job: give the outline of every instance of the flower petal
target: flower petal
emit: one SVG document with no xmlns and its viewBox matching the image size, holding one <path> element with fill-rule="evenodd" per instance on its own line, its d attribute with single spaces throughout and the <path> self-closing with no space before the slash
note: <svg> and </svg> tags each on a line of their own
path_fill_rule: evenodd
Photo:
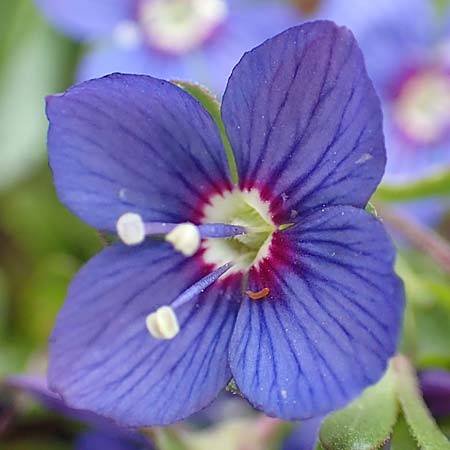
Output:
<svg viewBox="0 0 450 450">
<path fill-rule="evenodd" d="M 256 291 L 264 287 L 270 287 L 270 295 L 261 301 L 245 301 L 240 309 L 230 348 L 230 363 L 237 385 L 250 402 L 267 414 L 290 420 L 314 417 L 342 407 L 359 394 L 364 388 L 378 380 L 386 368 L 387 360 L 395 351 L 400 329 L 404 301 L 402 284 L 393 272 L 394 250 L 381 224 L 366 212 L 352 207 L 330 207 L 314 213 L 276 236 L 272 249 L 273 256 L 262 264 L 259 271 L 252 271 L 249 278 L 249 289 Z"/>
<path fill-rule="evenodd" d="M 166 243 L 148 243 L 136 249 L 118 244 L 106 249 L 90 261 L 80 272 L 71 284 L 66 301 L 58 317 L 50 342 L 49 384 L 52 389 L 62 395 L 67 404 L 75 408 L 87 409 L 111 418 L 124 425 L 133 426 L 165 425 L 181 419 L 201 409 L 214 399 L 230 378 L 230 370 L 225 356 L 236 317 L 238 304 L 233 296 L 234 285 L 215 284 L 194 300 L 176 310 L 181 331 L 173 340 L 156 340 L 146 330 L 146 316 L 164 304 L 169 304 L 183 291 L 204 274 L 205 270 L 197 258 L 187 259 L 175 252 Z"/>
<path fill-rule="evenodd" d="M 55 185 L 62 202 L 87 223 L 97 228 L 114 231 L 118 217 L 127 212 L 137 212 L 147 221 L 178 222 L 192 220 L 200 204 L 213 192 L 219 191 L 230 184 L 226 156 L 217 128 L 211 117 L 195 99 L 181 89 L 170 83 L 146 76 L 114 74 L 109 76 L 77 85 L 62 95 L 49 97 L 47 109 L 50 125 L 48 138 L 49 158 L 54 177 Z"/>
<path fill-rule="evenodd" d="M 95 38 L 111 33 L 120 22 L 133 19 L 133 8 L 131 0 L 35 0 L 36 4 L 48 19 L 63 32 L 79 40 Z"/>
<path fill-rule="evenodd" d="M 274 209 L 275 219 L 281 222 L 289 219 L 292 209 L 298 213 L 325 204 L 350 204 L 354 206 L 364 206 L 382 177 L 385 161 L 381 111 L 378 98 L 367 75 L 361 53 L 350 31 L 323 20 L 293 28 L 269 40 L 244 56 L 233 72 L 224 96 L 222 115 L 236 159 L 242 187 L 259 187 L 266 198 L 279 201 Z"/>
<path fill-rule="evenodd" d="M 8 377 L 5 381 L 7 386 L 18 389 L 31 395 L 49 409 L 54 411 L 66 417 L 106 431 L 111 434 L 114 433 L 119 434 L 124 431 L 116 426 L 110 421 L 89 411 L 71 408 L 65 404 L 57 394 L 49 390 L 47 386 L 47 380 L 45 376 L 31 375 L 19 375 Z"/>
</svg>

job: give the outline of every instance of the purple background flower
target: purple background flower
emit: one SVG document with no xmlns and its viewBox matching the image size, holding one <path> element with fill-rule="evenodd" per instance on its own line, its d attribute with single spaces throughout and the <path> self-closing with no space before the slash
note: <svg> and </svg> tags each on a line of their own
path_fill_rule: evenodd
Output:
<svg viewBox="0 0 450 450">
<path fill-rule="evenodd" d="M 420 383 L 423 395 L 428 407 L 435 417 L 441 417 L 450 415 L 450 372 L 442 369 L 430 369 L 422 371 L 419 375 Z"/>
<path fill-rule="evenodd" d="M 148 31 L 155 30 L 155 25 L 145 25 L 145 8 L 150 7 L 161 0 L 58 0 L 35 0 L 40 9 L 61 31 L 75 38 L 94 44 L 81 61 L 77 76 L 78 80 L 86 80 L 114 72 L 146 74 L 165 79 L 177 79 L 202 83 L 219 93 L 223 91 L 230 71 L 243 52 L 250 49 L 265 39 L 299 22 L 298 13 L 286 4 L 272 0 L 258 2 L 235 0 L 203 0 L 202 4 L 196 0 L 204 11 L 208 4 L 223 4 L 226 10 L 224 16 L 213 30 L 195 45 L 180 51 L 168 51 L 167 44 L 173 32 L 158 31 L 152 33 L 160 34 L 165 45 L 162 49 L 156 41 L 148 38 Z M 186 41 L 209 25 L 207 19 L 204 23 L 200 23 L 178 40 L 182 43 Z M 173 31 L 181 29 L 179 22 Z"/>
<path fill-rule="evenodd" d="M 450 61 L 449 54 L 450 32 L 448 17 L 439 17 L 430 0 L 384 0 L 373 2 L 358 0 L 351 2 L 343 2 L 339 0 L 325 0 L 319 14 L 351 29 L 357 38 L 365 57 L 369 74 L 382 100 L 388 159 L 385 180 L 395 182 L 412 180 L 425 176 L 450 165 Z"/>
<path fill-rule="evenodd" d="M 59 396 L 47 388 L 47 382 L 46 378 L 41 376 L 21 375 L 7 377 L 5 381 L 6 385 L 30 394 L 46 407 L 66 417 L 81 422 L 93 428 L 79 436 L 75 445 L 76 450 L 98 450 L 102 449 L 115 450 L 126 450 L 153 449 L 152 444 L 141 435 L 133 431 L 118 427 L 110 421 L 89 411 L 74 409 L 65 404 Z"/>
</svg>

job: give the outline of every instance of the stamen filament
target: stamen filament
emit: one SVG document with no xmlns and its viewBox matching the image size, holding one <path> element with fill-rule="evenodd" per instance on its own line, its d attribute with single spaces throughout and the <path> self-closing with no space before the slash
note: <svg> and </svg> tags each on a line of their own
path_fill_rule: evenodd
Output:
<svg viewBox="0 0 450 450">
<path fill-rule="evenodd" d="M 201 293 L 212 284 L 231 267 L 232 263 L 230 262 L 219 268 L 201 279 L 185 291 L 173 301 L 170 306 L 163 306 L 159 308 L 154 312 L 148 315 L 146 319 L 146 325 L 149 332 L 155 339 L 172 339 L 179 333 L 180 329 L 178 319 L 175 312 L 175 309 L 187 303 L 197 295 Z"/>
<path fill-rule="evenodd" d="M 191 300 L 197 295 L 205 291 L 205 289 L 215 282 L 217 280 L 232 266 L 232 262 L 228 262 L 228 263 L 220 267 L 214 271 L 204 277 L 191 286 L 178 297 L 174 301 L 171 305 L 173 309 L 177 308 L 185 304 Z"/>
</svg>

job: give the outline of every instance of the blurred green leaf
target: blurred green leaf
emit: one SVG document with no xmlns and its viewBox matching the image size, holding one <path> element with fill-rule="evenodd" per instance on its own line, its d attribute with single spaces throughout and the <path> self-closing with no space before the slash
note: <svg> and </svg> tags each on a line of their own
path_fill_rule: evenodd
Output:
<svg viewBox="0 0 450 450">
<path fill-rule="evenodd" d="M 378 217 L 378 214 L 375 205 L 370 202 L 368 202 L 365 208 L 365 210 L 371 214 L 376 217 Z"/>
<path fill-rule="evenodd" d="M 67 287 L 79 267 L 79 261 L 71 255 L 63 254 L 51 254 L 35 265 L 32 272 L 24 281 L 15 305 L 16 331 L 28 338 L 35 348 L 45 345 L 52 329 L 58 312 L 61 307 L 67 291 Z"/>
<path fill-rule="evenodd" d="M 8 281 L 4 272 L 0 266 L 0 340 L 5 334 L 6 330 L 6 326 L 8 318 Z"/>
<path fill-rule="evenodd" d="M 406 252 L 397 252 L 396 271 L 405 283 L 406 292 L 409 298 L 413 303 L 423 307 L 430 307 L 437 303 L 439 303 L 450 309 L 450 277 L 432 260 L 419 252 L 411 251 Z"/>
<path fill-rule="evenodd" d="M 6 442 L 2 443 L 1 450 L 66 450 L 73 449 L 73 446 L 69 443 L 49 438 L 41 438 L 37 437 L 29 438 L 24 437 L 23 439 L 19 439 L 12 442 Z"/>
<path fill-rule="evenodd" d="M 3 339 L 0 343 L 0 377 L 13 373 L 23 371 L 26 360 L 29 354 L 29 348 L 22 340 L 16 339 L 12 340 L 11 335 L 6 343 Z"/>
<path fill-rule="evenodd" d="M 210 114 L 218 126 L 226 152 L 231 175 L 233 181 L 236 185 L 238 181 L 238 176 L 237 167 L 234 155 L 226 133 L 225 127 L 222 120 L 221 115 L 220 104 L 213 94 L 206 88 L 198 84 L 176 80 L 173 83 L 190 93 L 193 97 L 197 99 Z"/>
<path fill-rule="evenodd" d="M 390 450 L 419 450 L 417 446 L 416 442 L 412 436 L 411 437 L 410 431 L 406 422 L 402 414 L 400 416 L 394 428 L 390 443 Z"/>
<path fill-rule="evenodd" d="M 86 225 L 68 210 L 58 199 L 54 188 L 50 170 L 46 167 L 42 172 L 37 173 L 31 178 L 13 190 L 0 195 L 0 227 L 20 244 L 24 252 L 38 261 L 43 255 L 53 252 L 66 252 L 78 257 L 82 262 L 101 249 L 101 245 L 94 229 Z"/>
<path fill-rule="evenodd" d="M 412 182 L 400 184 L 394 184 L 382 183 L 377 190 L 373 197 L 373 201 L 396 202 L 410 201 L 432 197 L 446 197 L 450 196 L 450 169 L 434 174 L 428 178 L 427 178 Z"/>
<path fill-rule="evenodd" d="M 425 308 L 415 307 L 416 346 L 415 364 L 421 367 L 445 367 L 450 368 L 450 349 L 449 345 L 450 339 L 450 311 L 440 305 L 436 305 L 430 308 Z"/>
<path fill-rule="evenodd" d="M 444 435 L 442 434 L 424 403 L 418 384 L 414 369 L 406 358 L 402 356 L 397 356 L 392 364 L 392 368 L 395 374 L 396 384 L 396 388 L 398 395 L 406 421 L 410 428 L 412 433 L 422 450 L 443 450 L 450 449 L 450 443 Z"/>
<path fill-rule="evenodd" d="M 328 417 L 324 422 L 320 431 L 320 440 L 323 447 L 328 450 L 371 450 L 378 449 L 389 438 L 397 418 L 399 408 L 395 392 L 395 381 L 390 368 L 381 380 L 375 385 L 365 390 L 361 396 L 344 409 Z"/>
<path fill-rule="evenodd" d="M 157 449 L 160 450 L 193 450 L 185 443 L 181 434 L 174 426 L 172 427 L 155 427 L 149 430 L 149 434 Z"/>
<path fill-rule="evenodd" d="M 31 0 L 21 0 L 16 2 L 1 2 L 15 4 L 15 8 L 2 6 L 6 14 L 3 18 L 3 38 L 0 48 L 0 129 L 1 142 L 0 153 L 0 188 L 4 188 L 16 179 L 26 173 L 39 161 L 45 158 L 45 138 L 47 125 L 44 99 L 46 95 L 59 91 L 67 86 L 69 78 L 68 73 L 73 70 L 74 46 L 68 40 L 60 38 L 44 21 L 35 10 Z"/>
</svg>

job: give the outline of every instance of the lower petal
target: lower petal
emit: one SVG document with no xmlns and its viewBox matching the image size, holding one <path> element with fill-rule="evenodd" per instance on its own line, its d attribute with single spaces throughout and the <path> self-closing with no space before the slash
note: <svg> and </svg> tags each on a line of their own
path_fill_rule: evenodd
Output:
<svg viewBox="0 0 450 450">
<path fill-rule="evenodd" d="M 49 376 L 50 387 L 62 396 L 70 407 L 90 410 L 113 419 L 121 424 L 131 426 L 165 425 L 184 418 L 209 404 L 230 379 L 230 372 L 226 356 L 238 305 L 234 294 L 236 286 L 232 283 L 213 285 L 196 299 L 176 310 L 181 331 L 173 340 L 157 340 L 150 335 L 146 328 L 146 316 L 164 304 L 168 304 L 204 274 L 205 269 L 196 258 L 187 259 L 174 252 L 168 245 L 161 243 L 149 243 L 137 249 L 116 245 L 106 249 L 90 261 L 80 272 L 73 281 L 51 337 Z"/>
<path fill-rule="evenodd" d="M 314 417 L 342 407 L 380 378 L 386 367 L 389 357 L 394 354 L 399 335 L 404 301 L 402 284 L 393 271 L 394 250 L 381 224 L 366 212 L 352 207 L 330 207 L 315 213 L 275 236 L 274 247 L 284 250 L 261 264 L 259 271 L 250 272 L 249 288 L 255 292 L 267 286 L 271 293 L 260 301 L 244 301 L 239 312 L 230 348 L 230 363 L 237 385 L 251 403 L 269 415 L 289 420 Z"/>
</svg>

